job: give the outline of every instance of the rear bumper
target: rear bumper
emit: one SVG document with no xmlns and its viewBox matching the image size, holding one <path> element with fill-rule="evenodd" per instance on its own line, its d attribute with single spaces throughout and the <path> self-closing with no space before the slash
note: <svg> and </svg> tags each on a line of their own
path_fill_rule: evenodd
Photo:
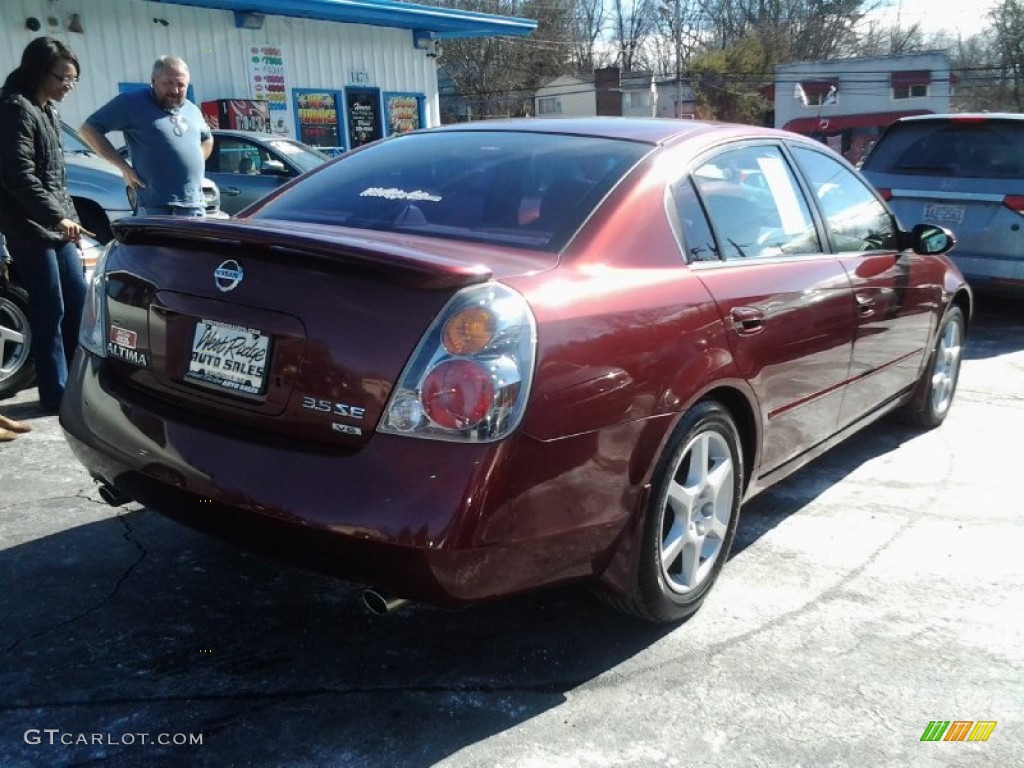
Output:
<svg viewBox="0 0 1024 768">
<path fill-rule="evenodd" d="M 1014 256 L 976 255 L 954 249 L 949 255 L 964 276 L 974 288 L 988 292 L 997 292 L 1024 297 L 1024 255 Z"/>
<path fill-rule="evenodd" d="M 532 519 L 524 505 L 522 486 L 496 479 L 510 463 L 508 445 L 458 445 L 379 435 L 363 448 L 349 452 L 303 447 L 291 441 L 257 440 L 237 430 L 199 422 L 158 401 L 113 389 L 105 380 L 102 361 L 78 351 L 60 419 L 71 448 L 93 477 L 169 518 L 251 550 L 404 597 L 446 605 L 457 605 L 523 592 L 559 582 L 593 578 L 605 567 L 625 521 L 624 515 L 585 516 L 576 511 L 569 520 L 557 517 L 561 508 L 570 508 L 566 482 L 578 489 L 586 445 L 567 440 L 558 447 L 566 467 L 549 467 L 549 476 L 529 488 L 531 508 L 540 510 Z M 598 498 L 599 507 L 607 512 L 609 502 Z"/>
</svg>

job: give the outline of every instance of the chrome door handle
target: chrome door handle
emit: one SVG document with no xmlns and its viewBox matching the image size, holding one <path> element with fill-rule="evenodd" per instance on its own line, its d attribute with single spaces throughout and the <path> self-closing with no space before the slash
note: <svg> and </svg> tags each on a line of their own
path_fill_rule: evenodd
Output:
<svg viewBox="0 0 1024 768">
<path fill-rule="evenodd" d="M 733 326 L 738 333 L 742 335 L 751 335 L 759 333 L 764 329 L 764 315 L 760 310 L 750 307 L 734 307 L 731 311 Z"/>
</svg>

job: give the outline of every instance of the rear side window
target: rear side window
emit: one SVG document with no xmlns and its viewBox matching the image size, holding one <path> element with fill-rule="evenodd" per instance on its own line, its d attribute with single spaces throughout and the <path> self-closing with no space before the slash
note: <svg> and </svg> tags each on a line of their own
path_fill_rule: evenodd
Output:
<svg viewBox="0 0 1024 768">
<path fill-rule="evenodd" d="M 972 178 L 1024 178 L 1024 121 L 993 120 L 981 118 L 961 121 L 936 120 L 895 124 L 882 136 L 865 162 L 863 168 L 874 172 L 913 175 L 947 175 Z"/>
<path fill-rule="evenodd" d="M 586 137 L 490 131 L 481 130 L 407 134 L 387 140 L 345 157 L 302 181 L 258 211 L 253 217 L 298 221 L 484 242 L 543 250 L 559 250 L 611 188 L 653 147 L 643 143 Z"/>
</svg>

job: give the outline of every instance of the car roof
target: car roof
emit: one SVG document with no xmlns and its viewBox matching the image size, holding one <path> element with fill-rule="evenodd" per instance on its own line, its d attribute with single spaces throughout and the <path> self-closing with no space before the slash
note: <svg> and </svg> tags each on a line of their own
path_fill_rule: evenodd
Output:
<svg viewBox="0 0 1024 768">
<path fill-rule="evenodd" d="M 1024 114 L 1003 112 L 966 112 L 958 113 L 927 114 L 903 117 L 898 119 L 897 123 L 942 122 L 982 122 L 992 120 L 1001 120 L 1024 121 Z"/>
<path fill-rule="evenodd" d="M 679 139 L 692 138 L 702 135 L 741 138 L 745 136 L 754 137 L 774 136 L 791 139 L 795 134 L 761 126 L 664 118 L 586 117 L 573 118 L 517 118 L 480 121 L 447 125 L 432 129 L 430 132 L 497 131 L 527 132 L 561 134 L 639 141 L 652 144 L 665 144 Z"/>
<path fill-rule="evenodd" d="M 237 129 L 223 129 L 215 128 L 210 130 L 214 135 L 230 137 L 246 138 L 256 141 L 288 141 L 296 143 L 302 143 L 292 137 L 263 132 L 239 130 Z"/>
</svg>

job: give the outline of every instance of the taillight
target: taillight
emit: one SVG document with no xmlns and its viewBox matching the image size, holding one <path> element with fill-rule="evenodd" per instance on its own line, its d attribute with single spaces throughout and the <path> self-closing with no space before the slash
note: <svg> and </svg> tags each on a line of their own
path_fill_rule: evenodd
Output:
<svg viewBox="0 0 1024 768">
<path fill-rule="evenodd" d="M 432 369 L 424 379 L 421 389 L 421 399 L 426 417 L 443 428 L 460 430 L 478 425 L 485 417 L 494 399 L 495 387 L 488 372 L 479 363 L 468 360 L 455 359 L 445 361 Z"/>
<path fill-rule="evenodd" d="M 520 294 L 499 283 L 487 283 L 464 289 L 457 293 L 430 326 L 413 354 L 388 402 L 379 432 L 451 441 L 488 442 L 503 438 L 519 425 L 523 415 L 534 370 L 536 335 L 535 320 L 527 302 Z"/>
<path fill-rule="evenodd" d="M 1018 195 L 1009 195 L 1004 197 L 1003 204 L 1010 209 L 1018 213 L 1024 214 L 1024 196 Z"/>
<path fill-rule="evenodd" d="M 106 285 L 106 266 L 109 255 L 117 246 L 117 240 L 111 240 L 101 251 L 95 262 L 87 289 L 79 331 L 79 344 L 86 350 L 99 357 L 106 357 L 107 327 L 107 318 L 105 289 Z"/>
<path fill-rule="evenodd" d="M 888 202 L 892 200 L 892 193 L 891 189 L 887 188 L 876 188 L 878 192 L 883 199 Z"/>
</svg>

